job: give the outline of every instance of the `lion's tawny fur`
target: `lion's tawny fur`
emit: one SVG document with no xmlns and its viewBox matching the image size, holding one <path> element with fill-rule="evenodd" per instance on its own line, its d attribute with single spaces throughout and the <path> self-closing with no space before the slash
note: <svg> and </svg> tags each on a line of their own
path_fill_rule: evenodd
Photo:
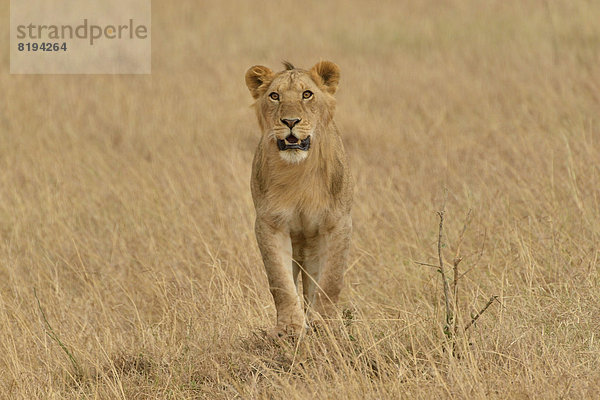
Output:
<svg viewBox="0 0 600 400">
<path fill-rule="evenodd" d="M 350 213 L 353 189 L 346 155 L 340 135 L 333 120 L 335 101 L 333 97 L 339 81 L 339 68 L 331 62 L 323 61 L 307 71 L 294 68 L 290 63 L 285 70 L 275 74 L 265 66 L 253 66 L 246 72 L 246 83 L 256 101 L 254 105 L 262 134 L 254 157 L 251 181 L 251 187 L 256 213 L 255 231 L 277 311 L 276 333 L 299 334 L 306 325 L 304 307 L 309 311 L 310 319 L 314 315 L 328 316 L 332 314 L 341 289 L 347 262 L 349 245 L 352 227 Z M 311 138 L 311 145 L 308 151 L 278 149 L 276 140 L 286 138 L 291 132 L 299 139 Z M 291 129 L 281 121 L 285 118 L 299 119 L 298 124 Z M 300 273 L 302 277 L 304 306 L 298 294 L 297 285 Z M 306 91 L 310 91 L 310 98 L 302 98 Z M 276 93 L 277 100 L 273 100 L 271 93 Z"/>
</svg>

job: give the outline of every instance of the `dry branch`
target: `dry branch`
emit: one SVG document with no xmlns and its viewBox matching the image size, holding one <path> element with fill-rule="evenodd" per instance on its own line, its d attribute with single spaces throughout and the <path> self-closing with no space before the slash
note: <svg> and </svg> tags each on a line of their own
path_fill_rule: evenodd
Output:
<svg viewBox="0 0 600 400">
<path fill-rule="evenodd" d="M 461 249 L 464 238 L 465 233 L 468 226 L 470 224 L 472 209 L 468 210 L 462 230 L 460 234 L 454 259 L 453 260 L 453 297 L 454 301 L 453 306 L 453 312 L 457 317 L 458 311 L 458 287 L 459 271 L 458 267 L 463 258 L 461 255 Z M 455 316 L 453 323 L 453 333 L 455 337 L 458 332 L 458 327 L 457 318 Z"/>
<path fill-rule="evenodd" d="M 445 302 L 446 316 L 446 324 L 444 330 L 447 336 L 451 336 L 450 329 L 451 323 L 452 325 L 453 315 L 450 309 L 449 287 L 445 272 L 443 265 L 443 258 L 441 249 L 442 245 L 442 238 L 444 215 L 444 210 L 436 212 L 440 219 L 439 225 L 438 240 L 438 248 L 439 270 L 442 278 Z"/>
<path fill-rule="evenodd" d="M 490 298 L 486 304 L 471 320 L 464 329 L 464 331 L 467 331 L 476 321 L 487 309 L 493 302 L 493 301 L 498 299 L 496 298 L 499 297 L 495 295 Z"/>
<path fill-rule="evenodd" d="M 419 265 L 431 267 L 438 269 L 439 269 L 439 266 L 437 265 L 416 261 L 413 260 L 414 263 Z"/>
<path fill-rule="evenodd" d="M 452 353 L 453 355 L 459 328 L 457 319 L 459 307 L 458 300 L 458 282 L 460 278 L 466 274 L 469 270 L 462 274 L 459 274 L 459 265 L 463 259 L 461 252 L 462 245 L 465 233 L 471 221 L 472 210 L 470 208 L 466 215 L 464 224 L 459 237 L 455 254 L 452 265 L 453 269 L 452 288 L 452 295 L 449 286 L 449 282 L 446 276 L 442 251 L 442 247 L 445 210 L 438 211 L 439 221 L 438 239 L 437 243 L 438 257 L 438 265 L 431 264 L 426 262 L 412 261 L 416 264 L 436 268 L 441 275 L 443 287 L 445 306 L 445 318 L 444 333 L 449 340 L 450 338 L 452 345 Z M 487 309 L 498 296 L 493 295 L 486 304 L 471 320 L 464 328 L 462 332 L 466 332 Z"/>
</svg>

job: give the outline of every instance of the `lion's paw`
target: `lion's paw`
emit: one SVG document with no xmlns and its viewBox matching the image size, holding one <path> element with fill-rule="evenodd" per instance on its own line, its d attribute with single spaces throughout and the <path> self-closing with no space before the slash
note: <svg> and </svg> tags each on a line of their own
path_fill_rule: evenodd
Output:
<svg viewBox="0 0 600 400">
<path fill-rule="evenodd" d="M 285 325 L 278 325 L 270 330 L 268 333 L 268 336 L 273 339 L 299 338 L 305 334 L 308 328 L 304 325 L 294 324 L 287 324 Z"/>
</svg>

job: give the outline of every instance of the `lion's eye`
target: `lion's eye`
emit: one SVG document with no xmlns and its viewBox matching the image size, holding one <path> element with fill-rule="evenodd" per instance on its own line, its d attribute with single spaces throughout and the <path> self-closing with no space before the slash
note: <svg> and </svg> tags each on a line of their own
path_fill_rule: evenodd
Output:
<svg viewBox="0 0 600 400">
<path fill-rule="evenodd" d="M 273 92 L 269 94 L 269 97 L 273 100 L 278 101 L 279 99 L 279 94 L 275 92 Z"/>
<path fill-rule="evenodd" d="M 306 90 L 305 92 L 304 90 L 302 97 L 303 95 L 303 99 L 308 99 L 312 97 L 313 96 L 313 92 L 312 92 L 308 90 Z"/>
</svg>

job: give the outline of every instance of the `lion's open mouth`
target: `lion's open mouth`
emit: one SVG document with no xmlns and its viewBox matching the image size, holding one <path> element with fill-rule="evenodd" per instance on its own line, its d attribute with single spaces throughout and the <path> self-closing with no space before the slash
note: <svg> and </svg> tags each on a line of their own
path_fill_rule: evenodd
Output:
<svg viewBox="0 0 600 400">
<path fill-rule="evenodd" d="M 286 140 L 277 139 L 277 144 L 280 151 L 295 149 L 306 151 L 310 148 L 310 136 L 302 140 L 300 140 L 292 134 L 290 134 L 284 139 Z"/>
</svg>

